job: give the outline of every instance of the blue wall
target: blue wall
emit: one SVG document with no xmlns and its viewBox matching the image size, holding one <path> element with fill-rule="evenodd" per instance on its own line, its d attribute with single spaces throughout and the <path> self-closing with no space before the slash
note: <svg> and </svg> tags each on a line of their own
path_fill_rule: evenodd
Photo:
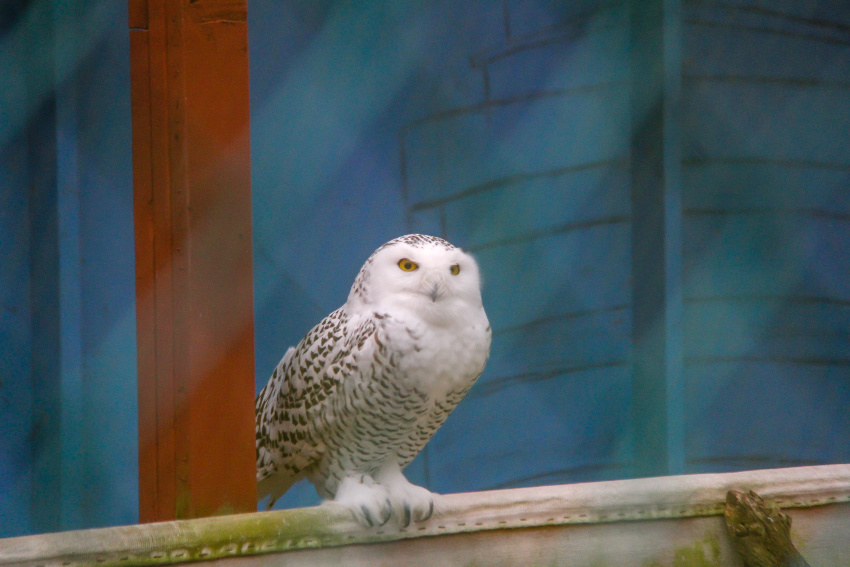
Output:
<svg viewBox="0 0 850 567">
<path fill-rule="evenodd" d="M 785 2 L 767 10 L 750 3 L 664 3 L 668 38 L 661 56 L 673 87 L 662 83 L 668 112 L 663 149 L 665 155 L 666 251 L 646 249 L 634 242 L 634 219 L 657 214 L 636 202 L 632 180 L 643 164 L 631 154 L 646 120 L 632 102 L 637 70 L 628 3 L 432 2 L 427 9 L 402 1 L 391 8 L 344 9 L 329 1 L 298 9 L 256 2 L 250 8 L 252 72 L 258 390 L 287 346 L 344 300 L 352 277 L 375 246 L 403 231 L 437 233 L 474 252 L 483 269 L 485 302 L 494 330 L 493 354 L 482 379 L 409 470 L 410 477 L 441 492 L 670 473 L 716 471 L 847 461 L 850 456 L 850 365 L 850 289 L 847 285 L 850 197 L 848 144 L 850 11 L 839 2 Z M 654 332 L 666 334 L 667 387 L 635 408 L 635 340 Z M 668 268 L 665 313 L 648 313 L 643 329 L 633 328 L 633 299 L 653 292 L 634 276 L 636 263 Z M 659 466 L 639 433 L 653 414 L 664 414 L 669 442 Z M 316 501 L 307 484 L 282 498 L 281 507 Z"/>
<path fill-rule="evenodd" d="M 664 139 L 652 137 L 634 103 L 641 74 L 633 43 L 635 17 L 626 3 L 518 1 L 344 3 L 326 1 L 291 3 L 252 0 L 249 4 L 251 74 L 257 391 L 288 346 L 343 301 L 362 262 L 380 243 L 411 230 L 441 235 L 476 254 L 483 272 L 485 304 L 495 333 L 491 359 L 480 381 L 408 471 L 411 479 L 441 493 L 645 475 L 651 441 L 637 435 L 651 414 L 663 415 L 670 441 L 656 470 L 666 473 L 720 471 L 850 461 L 850 255 L 850 9 L 841 1 L 775 1 L 769 10 L 747 0 L 725 3 L 665 2 L 665 85 L 657 85 L 666 116 Z M 138 520 L 132 204 L 127 17 L 124 2 L 7 2 L 0 11 L 0 363 L 0 536 L 132 522 Z M 657 254 L 636 239 L 639 221 L 660 213 L 633 194 L 644 161 L 635 159 L 634 141 L 642 136 L 664 151 L 662 248 Z M 636 407 L 635 363 L 642 333 L 663 333 L 666 391 Z M 646 266 L 666 268 L 662 310 L 635 324 L 633 298 L 654 292 L 641 275 Z M 306 505 L 318 501 L 311 486 L 301 483 L 278 506 Z"/>
<path fill-rule="evenodd" d="M 739 9 L 694 6 L 686 9 L 683 48 L 683 153 L 684 372 L 687 455 L 690 469 L 727 470 L 850 460 L 850 339 L 850 254 L 850 26 L 850 9 L 845 2 L 802 3 L 784 0 L 763 11 L 745 3 Z"/>
<path fill-rule="evenodd" d="M 133 239 L 127 15 L 124 3 L 34 1 L 3 9 L 0 42 L 0 73 L 3 77 L 0 126 L 0 349 L 0 536 L 137 522 L 137 434 Z"/>
</svg>

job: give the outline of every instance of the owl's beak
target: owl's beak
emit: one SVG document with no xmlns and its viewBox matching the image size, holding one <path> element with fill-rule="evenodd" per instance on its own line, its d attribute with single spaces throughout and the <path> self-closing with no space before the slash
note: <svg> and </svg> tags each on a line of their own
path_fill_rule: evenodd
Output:
<svg viewBox="0 0 850 567">
<path fill-rule="evenodd" d="M 440 275 L 436 273 L 431 273 L 426 276 L 424 281 L 425 293 L 431 298 L 432 302 L 436 302 L 445 292 L 445 283 Z"/>
</svg>

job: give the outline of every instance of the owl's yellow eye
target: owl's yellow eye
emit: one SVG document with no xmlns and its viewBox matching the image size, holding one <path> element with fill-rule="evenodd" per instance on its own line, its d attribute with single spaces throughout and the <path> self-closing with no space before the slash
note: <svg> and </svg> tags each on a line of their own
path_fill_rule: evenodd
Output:
<svg viewBox="0 0 850 567">
<path fill-rule="evenodd" d="M 460 271 L 460 266 L 457 264 L 450 266 L 450 273 L 453 275 L 458 275 Z"/>
<path fill-rule="evenodd" d="M 418 264 L 406 258 L 402 258 L 398 263 L 399 268 L 403 270 L 409 272 L 414 271 L 419 268 Z"/>
</svg>

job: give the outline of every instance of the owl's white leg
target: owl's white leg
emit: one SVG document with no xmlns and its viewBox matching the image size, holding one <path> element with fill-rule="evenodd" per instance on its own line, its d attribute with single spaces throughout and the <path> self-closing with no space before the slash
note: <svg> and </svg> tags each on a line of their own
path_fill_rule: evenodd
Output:
<svg viewBox="0 0 850 567">
<path fill-rule="evenodd" d="M 366 475 L 347 476 L 338 486 L 333 502 L 345 507 L 353 513 L 358 522 L 367 527 L 382 526 L 391 518 L 392 508 L 388 490 Z"/>
<path fill-rule="evenodd" d="M 424 488 L 414 485 L 407 480 L 397 465 L 387 465 L 374 475 L 375 480 L 388 490 L 394 514 L 402 527 L 407 527 L 411 521 L 421 522 L 430 518 L 434 511 L 435 501 L 438 496 Z"/>
</svg>

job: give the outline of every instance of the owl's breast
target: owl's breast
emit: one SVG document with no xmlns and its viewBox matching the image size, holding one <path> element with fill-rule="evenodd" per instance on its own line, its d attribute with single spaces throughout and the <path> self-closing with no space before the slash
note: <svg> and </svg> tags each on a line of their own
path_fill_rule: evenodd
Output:
<svg viewBox="0 0 850 567">
<path fill-rule="evenodd" d="M 444 400 L 449 394 L 467 390 L 482 372 L 488 359 L 491 339 L 491 331 L 485 314 L 482 309 L 467 316 L 455 318 L 450 324 L 436 326 L 414 318 L 385 319 L 383 331 L 390 349 L 394 352 L 398 370 L 396 378 L 406 385 L 428 395 L 433 400 Z"/>
</svg>

